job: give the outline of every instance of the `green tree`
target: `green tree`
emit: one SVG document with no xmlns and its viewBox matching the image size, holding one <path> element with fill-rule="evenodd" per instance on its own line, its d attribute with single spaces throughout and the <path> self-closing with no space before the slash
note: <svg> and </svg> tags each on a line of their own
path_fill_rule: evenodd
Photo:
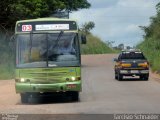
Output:
<svg viewBox="0 0 160 120">
<path fill-rule="evenodd" d="M 43 17 L 47 17 L 51 15 L 53 13 L 57 11 L 59 11 L 66 10 L 70 12 L 72 11 L 76 11 L 80 9 L 88 8 L 91 6 L 89 2 L 86 0 L 1 0 L 0 3 L 0 26 L 2 26 L 6 28 L 10 28 L 14 27 L 15 22 L 18 20 L 25 19 L 29 19 Z"/>
<path fill-rule="evenodd" d="M 90 31 L 95 27 L 95 23 L 91 21 L 90 22 L 86 22 L 86 23 L 82 25 L 82 32 L 86 34 L 90 34 Z"/>
<path fill-rule="evenodd" d="M 159 72 L 160 74 L 160 31 L 159 33 L 160 29 L 160 1 L 156 6 L 157 14 L 154 16 L 150 18 L 150 25 L 148 26 L 141 26 L 141 27 L 145 34 L 144 35 L 144 41 L 143 41 L 138 45 L 136 46 L 142 50 L 148 59 L 152 68 L 152 70 L 155 70 Z"/>
<path fill-rule="evenodd" d="M 148 26 L 140 26 L 140 27 L 145 33 L 144 38 L 147 39 L 153 37 L 156 39 L 160 39 L 160 31 L 159 33 L 160 29 L 160 3 L 159 3 L 156 5 L 157 15 L 150 18 L 150 25 Z"/>
<path fill-rule="evenodd" d="M 109 41 L 105 41 L 106 45 L 110 47 L 111 48 L 112 48 L 114 43 L 115 43 L 115 41 L 111 41 L 107 40 Z"/>
</svg>

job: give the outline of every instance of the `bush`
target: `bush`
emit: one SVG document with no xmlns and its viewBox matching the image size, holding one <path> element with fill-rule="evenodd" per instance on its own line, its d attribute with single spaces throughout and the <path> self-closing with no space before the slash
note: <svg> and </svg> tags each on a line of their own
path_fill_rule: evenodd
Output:
<svg viewBox="0 0 160 120">
<path fill-rule="evenodd" d="M 11 35 L 0 32 L 0 79 L 12 79 L 14 76 L 14 53 L 10 47 L 9 48 L 9 43 L 10 37 Z"/>
<path fill-rule="evenodd" d="M 150 65 L 153 71 L 160 71 L 160 49 L 159 40 L 152 38 L 150 38 L 145 40 L 136 47 L 140 48 L 142 50 L 150 63 Z"/>
<path fill-rule="evenodd" d="M 106 45 L 108 44 L 106 44 L 99 38 L 91 34 L 90 33 L 87 37 L 87 44 L 81 46 L 81 53 L 84 54 L 99 54 L 112 53 L 115 51 Z"/>
</svg>

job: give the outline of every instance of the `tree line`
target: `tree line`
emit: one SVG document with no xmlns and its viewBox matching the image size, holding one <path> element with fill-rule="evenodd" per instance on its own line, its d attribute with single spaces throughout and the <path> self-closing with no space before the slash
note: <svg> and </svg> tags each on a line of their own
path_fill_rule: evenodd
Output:
<svg viewBox="0 0 160 120">
<path fill-rule="evenodd" d="M 150 18 L 150 24 L 147 26 L 140 26 L 141 28 L 144 32 L 144 37 L 143 35 L 144 41 L 137 45 L 138 49 L 139 48 L 144 52 L 149 61 L 152 68 L 152 70 L 157 71 L 160 73 L 160 1 L 156 6 L 156 15 Z"/>
<path fill-rule="evenodd" d="M 156 6 L 156 10 L 157 12 L 156 16 L 151 17 L 150 20 L 150 25 L 148 26 L 141 26 L 141 27 L 145 34 L 144 35 L 144 39 L 152 38 L 152 37 L 156 39 L 160 39 L 160 31 L 159 33 L 160 29 L 160 4 L 159 2 Z"/>
<path fill-rule="evenodd" d="M 0 28 L 9 29 L 14 29 L 15 22 L 18 20 L 33 19 L 33 18 L 48 17 L 52 14 L 57 12 L 60 11 L 69 11 L 67 12 L 77 11 L 80 9 L 86 9 L 90 7 L 92 5 L 86 0 L 0 0 Z"/>
</svg>

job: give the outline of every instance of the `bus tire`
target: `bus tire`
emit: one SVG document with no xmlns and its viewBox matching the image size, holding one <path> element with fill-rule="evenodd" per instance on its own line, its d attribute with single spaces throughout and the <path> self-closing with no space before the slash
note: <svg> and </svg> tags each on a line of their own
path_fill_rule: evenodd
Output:
<svg viewBox="0 0 160 120">
<path fill-rule="evenodd" d="M 73 91 L 72 94 L 72 100 L 75 101 L 79 101 L 79 92 L 75 91 Z"/>
<path fill-rule="evenodd" d="M 67 96 L 71 97 L 71 100 L 74 101 L 79 101 L 79 92 L 77 91 L 69 91 L 68 93 L 67 91 Z"/>
<path fill-rule="evenodd" d="M 21 102 L 24 103 L 28 103 L 28 94 L 24 93 L 22 93 L 20 94 L 21 98 Z"/>
</svg>

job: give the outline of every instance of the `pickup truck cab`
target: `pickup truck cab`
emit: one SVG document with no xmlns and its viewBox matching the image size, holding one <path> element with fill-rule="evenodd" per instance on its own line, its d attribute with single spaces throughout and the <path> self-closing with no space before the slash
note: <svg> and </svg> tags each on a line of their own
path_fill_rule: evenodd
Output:
<svg viewBox="0 0 160 120">
<path fill-rule="evenodd" d="M 124 50 L 119 54 L 118 58 L 115 58 L 114 61 L 116 62 L 114 70 L 115 70 L 115 79 L 122 80 L 123 80 L 123 76 L 138 76 L 141 78 L 139 79 L 148 80 L 149 76 L 149 64 L 147 60 L 143 54 L 140 50 Z"/>
</svg>

